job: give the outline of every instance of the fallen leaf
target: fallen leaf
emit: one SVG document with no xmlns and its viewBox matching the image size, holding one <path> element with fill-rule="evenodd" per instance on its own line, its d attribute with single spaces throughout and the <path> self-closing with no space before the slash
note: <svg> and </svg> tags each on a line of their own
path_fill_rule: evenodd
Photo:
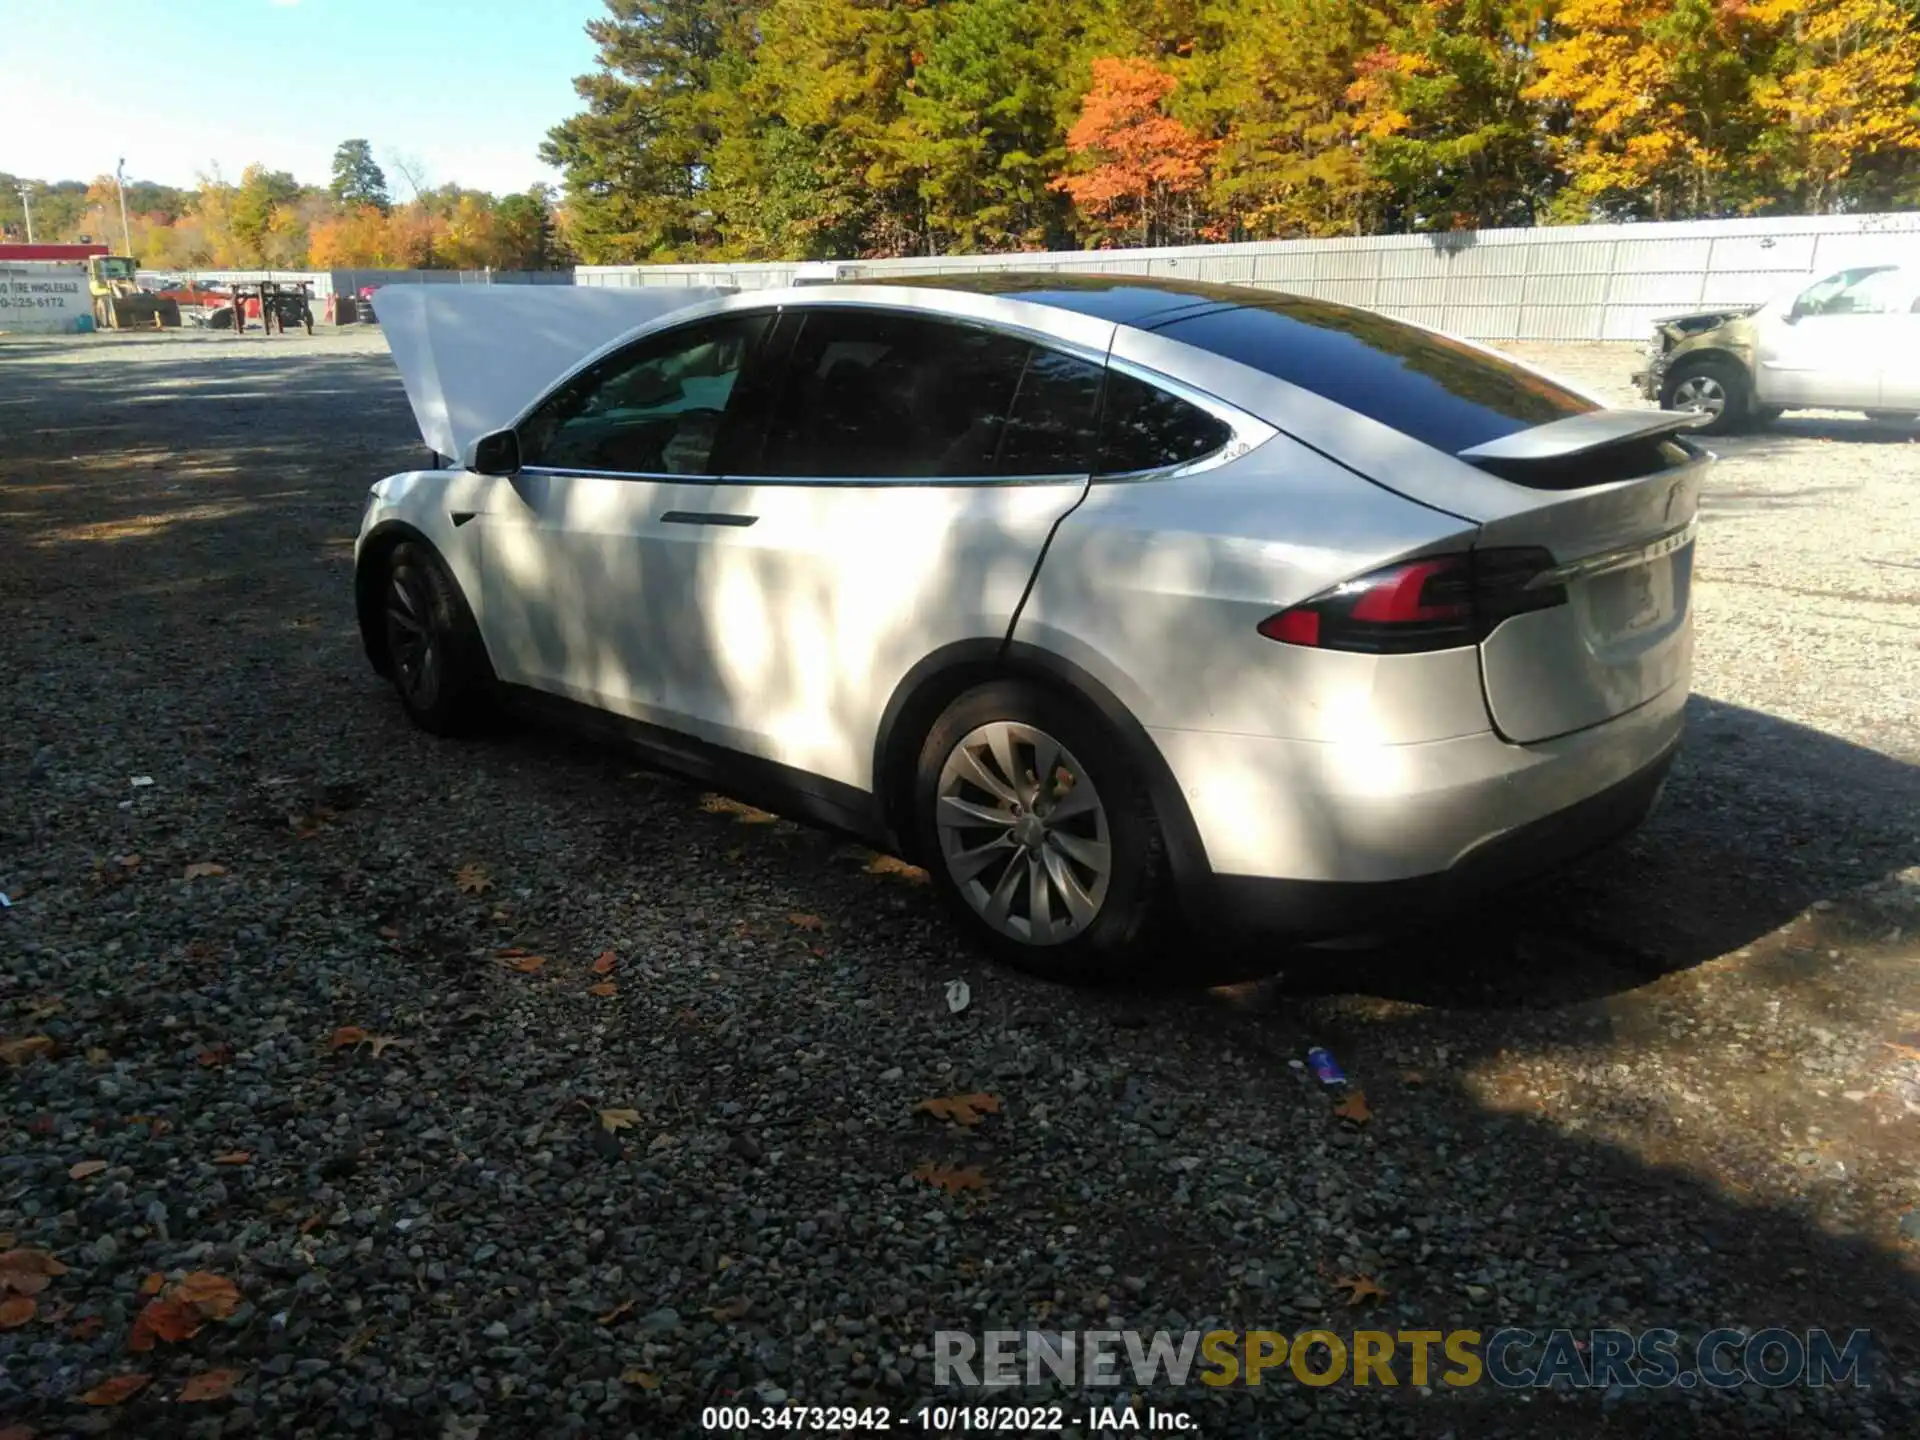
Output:
<svg viewBox="0 0 1920 1440">
<path fill-rule="evenodd" d="M 500 959 L 509 959 L 525 956 L 531 953 L 518 947 L 508 946 L 496 950 L 496 956 Z"/>
<path fill-rule="evenodd" d="M 945 998 L 950 1013 L 957 1014 L 964 1012 L 970 1005 L 971 992 L 967 981 L 962 978 L 954 978 L 945 983 Z"/>
<path fill-rule="evenodd" d="M 1416 1070 L 1402 1071 L 1399 1077 L 1403 1083 L 1410 1087 L 1418 1087 L 1426 1084 L 1426 1078 L 1423 1072 Z"/>
<path fill-rule="evenodd" d="M 28 1323 L 37 1315 L 38 1303 L 31 1295 L 13 1295 L 0 1302 L 0 1329 L 15 1329 Z"/>
<path fill-rule="evenodd" d="M 111 1058 L 110 1052 L 102 1047 L 92 1047 L 87 1050 L 84 1057 L 88 1063 L 97 1065 L 109 1062 Z"/>
<path fill-rule="evenodd" d="M 343 1360 L 352 1358 L 365 1348 L 378 1333 L 376 1326 L 367 1325 L 339 1345 L 336 1352 L 337 1356 Z"/>
<path fill-rule="evenodd" d="M 985 1115 L 999 1113 L 1001 1106 L 999 1098 L 991 1094 L 975 1093 L 966 1095 L 925 1099 L 913 1106 L 915 1112 L 925 1113 L 968 1127 L 976 1126 Z"/>
<path fill-rule="evenodd" d="M 985 1191 L 987 1185 L 979 1166 L 959 1167 L 923 1162 L 912 1173 L 912 1178 L 927 1182 L 949 1193 L 957 1193 L 967 1190 Z"/>
<path fill-rule="evenodd" d="M 506 962 L 510 968 L 524 974 L 530 974 L 536 972 L 546 964 L 546 958 L 538 956 L 526 956 Z"/>
<path fill-rule="evenodd" d="M 397 1037 L 381 1035 L 369 1035 L 367 1041 L 370 1053 L 376 1059 L 380 1058 L 388 1048 L 408 1048 L 412 1042 Z"/>
<path fill-rule="evenodd" d="M 207 1068 L 214 1068 L 226 1065 L 233 1057 L 232 1045 L 223 1041 L 202 1050 L 196 1058 L 200 1065 Z"/>
<path fill-rule="evenodd" d="M 604 1314 L 600 1315 L 597 1323 L 603 1326 L 609 1326 L 631 1311 L 636 1303 L 633 1299 L 628 1299 Z"/>
<path fill-rule="evenodd" d="M 1335 1116 L 1359 1126 L 1367 1124 L 1372 1116 L 1363 1093 L 1355 1090 L 1345 1099 L 1335 1106 L 1333 1112 Z"/>
<path fill-rule="evenodd" d="M 929 878 L 926 870 L 911 864 L 895 856 L 877 853 L 865 866 L 867 873 L 882 876 L 892 875 L 914 883 L 925 883 Z"/>
<path fill-rule="evenodd" d="M 35 1057 L 49 1054 L 56 1046 L 51 1037 L 44 1035 L 33 1035 L 0 1042 L 0 1061 L 16 1066 L 23 1065 Z"/>
<path fill-rule="evenodd" d="M 82 1403 L 92 1406 L 113 1406 L 121 1404 L 146 1386 L 152 1377 L 145 1374 L 123 1374 L 101 1382 L 80 1397 Z"/>
<path fill-rule="evenodd" d="M 299 1233 L 304 1235 L 309 1233 L 324 1223 L 325 1217 L 323 1213 L 317 1212 L 303 1221 L 299 1227 Z"/>
<path fill-rule="evenodd" d="M 88 1160 L 75 1163 L 68 1171 L 70 1179 L 79 1181 L 100 1173 L 109 1168 L 108 1162 L 101 1160 Z"/>
<path fill-rule="evenodd" d="M 462 893 L 477 894 L 493 888 L 493 883 L 485 866 L 475 863 L 468 863 L 461 866 L 455 877 L 456 886 Z"/>
<path fill-rule="evenodd" d="M 710 1315 L 713 1320 L 720 1323 L 731 1323 L 744 1318 L 752 1308 L 752 1301 L 747 1296 L 738 1296 L 711 1310 Z"/>
<path fill-rule="evenodd" d="M 242 1151 L 227 1152 L 215 1157 L 211 1163 L 218 1165 L 235 1166 L 244 1165 L 250 1162 L 252 1158 L 252 1152 Z"/>
<path fill-rule="evenodd" d="M 185 866 L 183 879 L 189 881 L 200 878 L 211 878 L 225 875 L 227 871 L 225 866 L 211 862 L 196 862 Z"/>
<path fill-rule="evenodd" d="M 30 1003 L 23 1012 L 23 1017 L 29 1021 L 34 1021 L 63 1012 L 64 1002 L 60 996 L 43 996 Z"/>
<path fill-rule="evenodd" d="M 611 950 L 605 950 L 596 958 L 591 967 L 594 973 L 602 975 L 610 974 L 614 970 L 616 962 L 615 952 Z"/>
<path fill-rule="evenodd" d="M 634 1368 L 622 1372 L 619 1378 L 622 1383 L 633 1385 L 648 1391 L 657 1390 L 661 1384 L 661 1379 L 656 1373 Z"/>
<path fill-rule="evenodd" d="M 11 1292 L 23 1295 L 36 1295 L 47 1288 L 50 1278 L 67 1273 L 67 1267 L 46 1252 L 30 1249 L 12 1249 L 0 1254 L 0 1295 Z"/>
<path fill-rule="evenodd" d="M 615 982 L 605 981 L 590 986 L 587 993 L 599 997 L 608 997 L 617 994 L 617 986 Z"/>
<path fill-rule="evenodd" d="M 329 1042 L 333 1049 L 359 1045 L 369 1039 L 369 1032 L 358 1026 L 343 1026 L 333 1031 Z"/>
<path fill-rule="evenodd" d="M 24 1423 L 17 1423 L 0 1428 L 0 1440 L 35 1440 L 36 1433 L 31 1426 Z"/>
<path fill-rule="evenodd" d="M 143 1279 L 138 1291 L 144 1296 L 150 1297 L 158 1294 L 164 1287 L 166 1282 L 163 1274 L 159 1272 L 151 1272 Z"/>
<path fill-rule="evenodd" d="M 600 1124 L 607 1132 L 612 1133 L 636 1126 L 641 1118 L 637 1110 L 629 1108 L 601 1109 L 599 1115 Z"/>
<path fill-rule="evenodd" d="M 776 815 L 722 795 L 710 793 L 702 797 L 701 808 L 708 813 L 734 815 L 739 823 L 762 825 L 776 823 L 778 819 Z"/>
<path fill-rule="evenodd" d="M 806 913 L 796 912 L 787 914 L 787 921 L 796 928 L 805 931 L 822 931 L 825 927 L 825 921 L 819 916 Z"/>
<path fill-rule="evenodd" d="M 237 1287 L 230 1279 L 210 1272 L 191 1272 L 175 1285 L 170 1293 L 171 1299 L 194 1307 L 209 1319 L 227 1319 L 240 1304 L 242 1297 Z"/>
<path fill-rule="evenodd" d="M 69 1335 L 75 1340 L 84 1342 L 93 1338 L 104 1327 L 104 1317 L 99 1314 L 91 1314 L 83 1317 L 72 1326 Z"/>
<path fill-rule="evenodd" d="M 152 1350 L 157 1339 L 170 1343 L 182 1343 L 200 1332 L 204 1324 L 203 1317 L 194 1306 L 177 1298 L 153 1298 L 137 1315 L 129 1332 L 128 1349 L 139 1354 Z"/>
<path fill-rule="evenodd" d="M 398 928 L 391 926 L 380 926 L 377 933 L 380 938 L 391 941 L 400 939 L 402 933 Z"/>
<path fill-rule="evenodd" d="M 178 1399 L 183 1402 L 201 1402 L 225 1399 L 242 1377 L 241 1371 L 226 1369 L 200 1372 L 189 1377 L 179 1394 Z"/>
<path fill-rule="evenodd" d="M 1892 1041 L 1882 1041 L 1884 1045 L 1897 1053 L 1901 1058 L 1912 1061 L 1920 1061 L 1920 1048 Z"/>
<path fill-rule="evenodd" d="M 1348 1291 L 1346 1303 L 1350 1308 L 1366 1302 L 1387 1298 L 1389 1292 L 1367 1276 L 1342 1277 L 1336 1281 L 1336 1288 Z"/>
</svg>

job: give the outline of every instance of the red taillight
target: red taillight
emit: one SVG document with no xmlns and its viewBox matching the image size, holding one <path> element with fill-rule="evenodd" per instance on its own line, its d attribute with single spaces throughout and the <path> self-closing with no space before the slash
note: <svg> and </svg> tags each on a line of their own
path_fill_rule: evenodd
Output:
<svg viewBox="0 0 1920 1440">
<path fill-rule="evenodd" d="M 1306 647 L 1380 654 L 1429 651 L 1475 644 L 1511 615 L 1564 603 L 1563 587 L 1532 583 L 1555 563 L 1545 550 L 1511 548 L 1432 557 L 1390 566 L 1346 582 L 1266 619 L 1257 627 L 1263 636 L 1283 643 Z"/>
</svg>

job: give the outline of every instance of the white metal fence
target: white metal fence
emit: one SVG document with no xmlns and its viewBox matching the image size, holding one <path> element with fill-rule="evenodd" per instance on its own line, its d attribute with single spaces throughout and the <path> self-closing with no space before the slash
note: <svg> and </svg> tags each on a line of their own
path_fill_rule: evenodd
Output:
<svg viewBox="0 0 1920 1440">
<path fill-rule="evenodd" d="M 1920 212 L 1523 229 L 1143 249 L 893 259 L 852 263 L 856 277 L 1014 269 L 1068 273 L 1134 274 L 1261 286 L 1372 308 L 1478 340 L 1643 340 L 1656 317 L 1703 306 L 1759 302 L 1800 280 L 1890 255 L 1920 260 Z M 799 264 L 578 266 L 575 283 L 601 286 L 724 285 L 753 289 L 790 284 Z"/>
</svg>

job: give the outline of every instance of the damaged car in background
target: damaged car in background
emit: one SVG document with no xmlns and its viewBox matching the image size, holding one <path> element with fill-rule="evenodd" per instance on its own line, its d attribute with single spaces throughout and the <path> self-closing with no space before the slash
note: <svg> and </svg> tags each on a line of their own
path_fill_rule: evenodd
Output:
<svg viewBox="0 0 1920 1440">
<path fill-rule="evenodd" d="M 1647 367 L 1633 377 L 1638 390 L 1664 409 L 1707 414 L 1706 432 L 1722 433 L 1772 421 L 1791 408 L 1858 410 L 1877 421 L 1912 423 L 1920 414 L 1920 255 L 1892 262 L 1850 267 L 1756 305 L 1728 307 L 1662 318 L 1647 351 Z"/>
</svg>

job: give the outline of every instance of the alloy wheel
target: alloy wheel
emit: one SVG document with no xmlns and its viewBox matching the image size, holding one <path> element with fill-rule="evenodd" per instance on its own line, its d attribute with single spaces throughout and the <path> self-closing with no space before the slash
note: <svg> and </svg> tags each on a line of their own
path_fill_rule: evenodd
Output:
<svg viewBox="0 0 1920 1440">
<path fill-rule="evenodd" d="M 1107 815 L 1096 787 L 1076 757 L 1056 739 L 1031 724 L 997 720 L 972 730 L 955 746 L 942 767 L 937 786 L 935 820 L 943 861 L 957 889 L 974 911 L 998 933 L 1035 946 L 1058 945 L 1084 934 L 1100 913 L 1114 868 Z"/>
<path fill-rule="evenodd" d="M 389 583 L 385 611 L 388 651 L 399 689 L 414 709 L 429 709 L 438 697 L 441 680 L 440 646 L 432 623 L 432 600 L 423 577 L 408 566 L 395 569 Z"/>
<path fill-rule="evenodd" d="M 1676 384 L 1672 397 L 1672 408 L 1678 411 L 1704 413 L 1714 416 L 1724 414 L 1728 401 L 1727 390 L 1723 383 L 1713 375 L 1702 373 L 1686 377 Z"/>
</svg>

